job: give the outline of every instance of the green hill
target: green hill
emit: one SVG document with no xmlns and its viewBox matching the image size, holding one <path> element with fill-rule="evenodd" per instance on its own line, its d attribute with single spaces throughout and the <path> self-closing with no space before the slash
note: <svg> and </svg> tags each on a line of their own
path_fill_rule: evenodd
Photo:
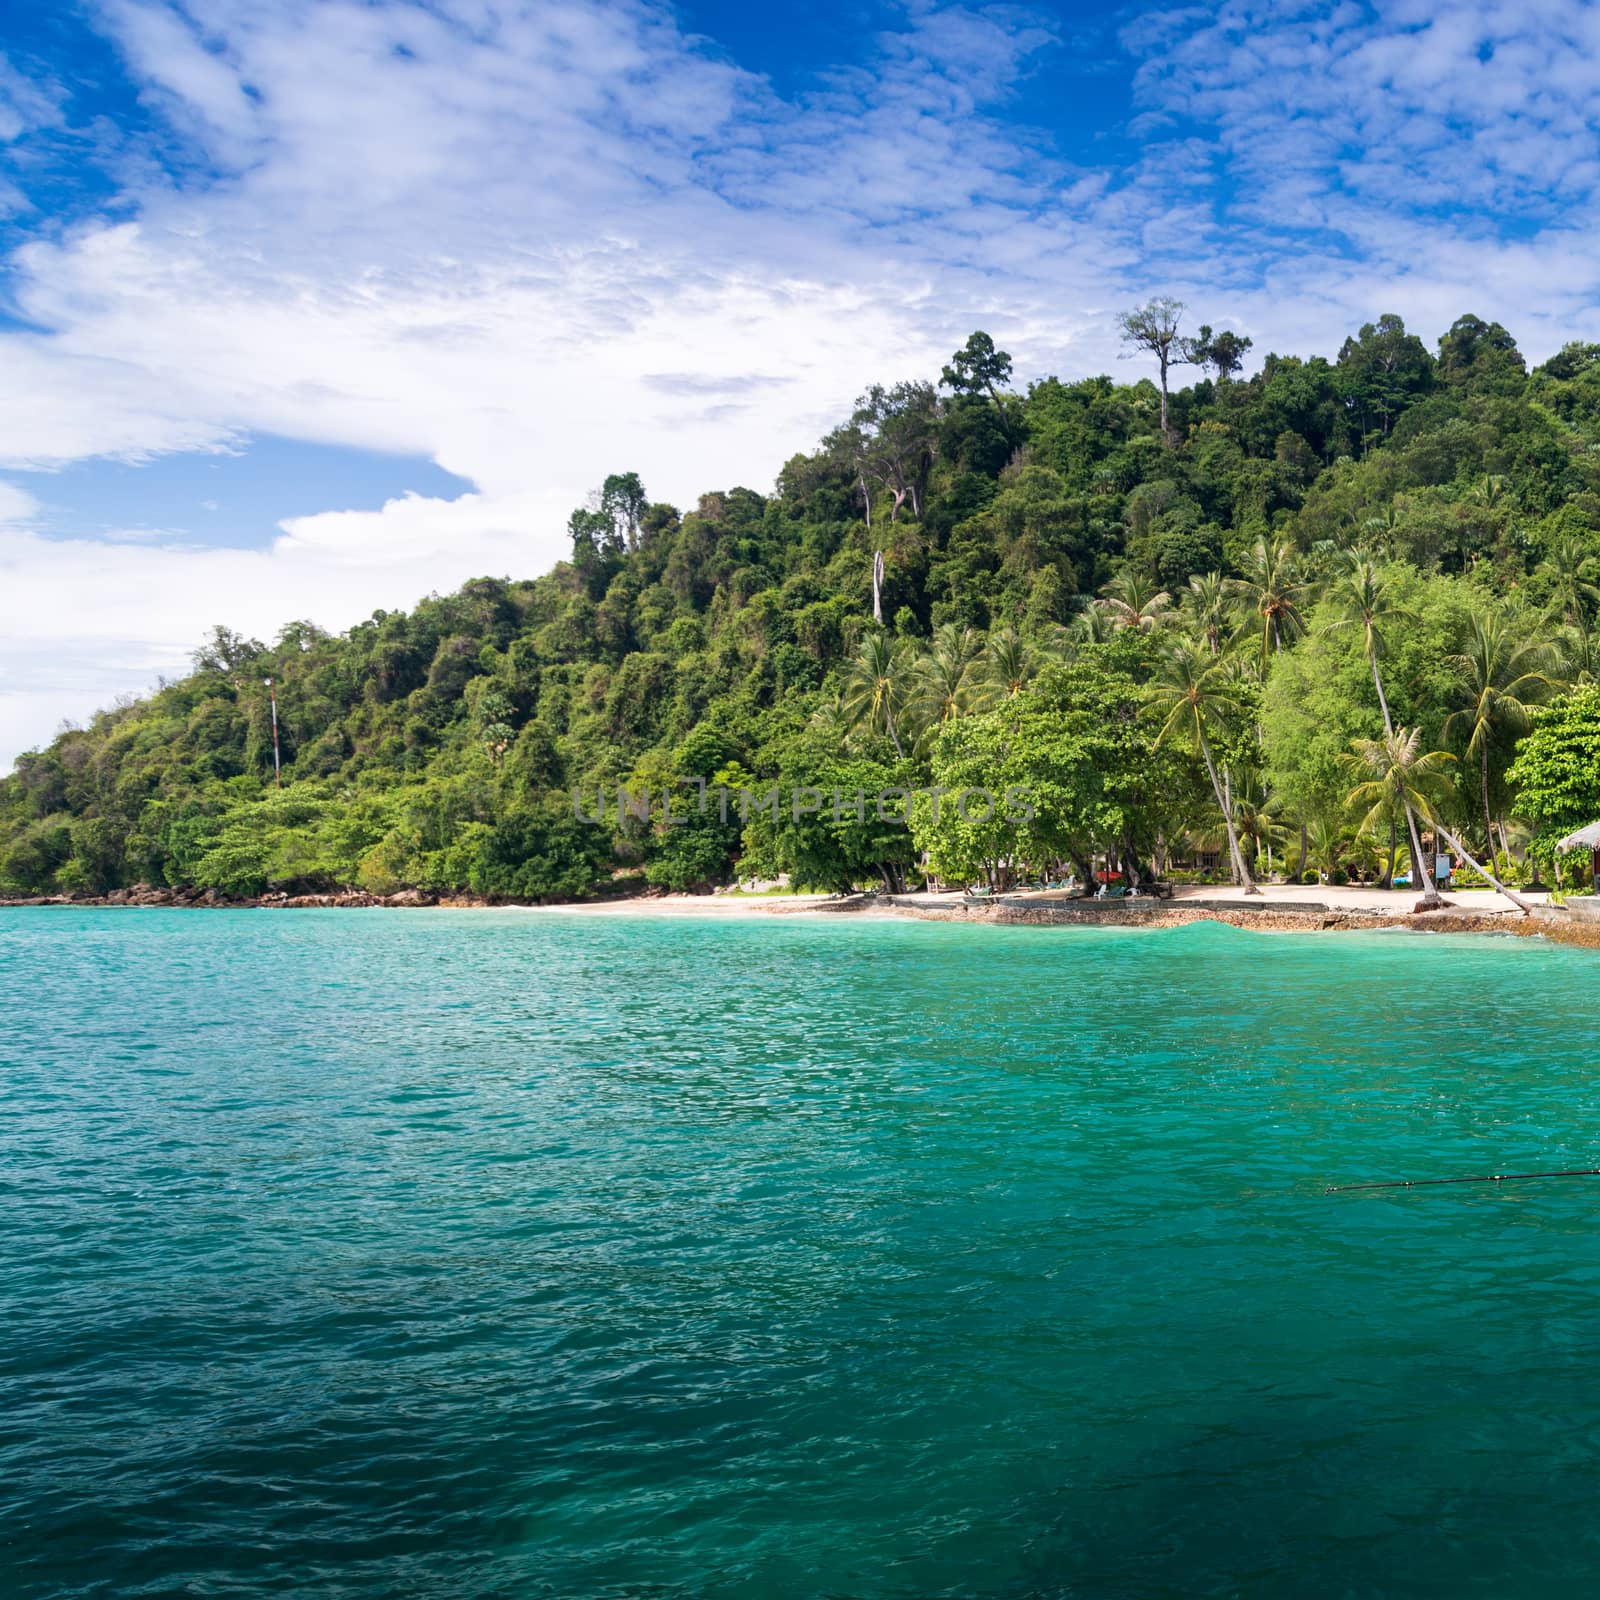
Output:
<svg viewBox="0 0 1600 1600">
<path fill-rule="evenodd" d="M 618 879 L 689 888 L 785 870 L 816 886 L 907 882 L 924 852 L 953 879 L 1088 863 L 1096 848 L 1145 873 L 1175 850 L 1208 851 L 1257 871 L 1266 862 L 1335 875 L 1381 871 L 1406 834 L 1404 807 L 1366 790 L 1394 774 L 1355 742 L 1384 735 L 1369 643 L 1395 725 L 1444 758 L 1416 772 L 1414 802 L 1485 851 L 1520 853 L 1518 816 L 1541 852 L 1562 826 L 1600 816 L 1600 705 L 1590 672 L 1600 550 L 1600 345 L 1572 345 L 1531 374 L 1505 329 L 1463 316 L 1432 351 L 1388 316 L 1349 339 L 1335 361 L 1268 355 L 1258 376 L 1239 379 L 1240 342 L 1224 332 L 1171 342 L 1175 379 L 1165 433 L 1156 384 L 1047 380 L 1013 393 L 1008 358 L 977 334 L 941 377 L 873 390 L 817 450 L 790 459 L 771 492 L 712 490 L 686 511 L 650 501 L 634 474 L 618 474 L 571 518 L 572 558 L 536 580 L 482 579 L 334 636 L 295 621 L 269 647 L 218 628 L 187 677 L 24 756 L 0 787 L 0 886 L 11 893 L 100 892 L 137 883 L 209 886 L 231 895 L 355 886 L 383 894 L 408 885 L 525 900 L 583 897 Z M 957 809 L 959 789 L 1026 789 L 1033 817 Z M 277 687 L 283 787 L 274 787 L 268 676 Z M 1365 621 L 1351 613 L 1359 583 L 1378 596 Z M 902 808 L 871 796 L 939 787 Z M 671 791 L 682 819 L 664 823 L 658 798 Z"/>
</svg>

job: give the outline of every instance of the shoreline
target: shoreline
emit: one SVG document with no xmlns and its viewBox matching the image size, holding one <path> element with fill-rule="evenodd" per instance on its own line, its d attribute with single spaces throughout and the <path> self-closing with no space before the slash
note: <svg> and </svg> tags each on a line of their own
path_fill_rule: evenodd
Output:
<svg viewBox="0 0 1600 1600">
<path fill-rule="evenodd" d="M 66 895 L 0 898 L 0 908 L 62 907 L 88 909 L 374 909 L 520 910 L 543 915 L 733 918 L 780 916 L 807 918 L 878 918 L 1022 926 L 1093 926 L 1162 929 L 1209 921 L 1258 932 L 1317 933 L 1395 930 L 1428 933 L 1471 933 L 1518 937 L 1545 936 L 1562 943 L 1600 950 L 1600 920 L 1544 903 L 1527 917 L 1497 893 L 1467 890 L 1438 910 L 1425 911 L 1405 892 L 1342 887 L 1268 885 L 1248 900 L 1232 888 L 1186 888 L 1167 901 L 1073 900 L 1052 892 L 1018 892 L 975 901 L 955 893 L 734 896 L 669 894 L 538 905 L 491 901 L 472 895 L 437 896 L 411 889 L 383 898 L 362 892 L 230 899 L 217 892 L 141 887 L 100 896 Z"/>
</svg>

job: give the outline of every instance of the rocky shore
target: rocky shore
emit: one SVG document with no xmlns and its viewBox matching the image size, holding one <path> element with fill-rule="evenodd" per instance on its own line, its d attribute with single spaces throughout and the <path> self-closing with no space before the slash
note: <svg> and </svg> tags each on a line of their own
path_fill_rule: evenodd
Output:
<svg viewBox="0 0 1600 1600">
<path fill-rule="evenodd" d="M 254 897 L 231 897 L 218 890 L 189 887 L 160 887 L 143 884 L 97 896 L 86 892 L 28 897 L 0 897 L 0 906 L 48 906 L 222 909 L 421 908 L 441 906 L 487 906 L 490 902 L 474 896 L 442 896 L 418 889 L 404 889 L 386 897 L 355 890 L 293 895 L 278 893 Z"/>
<path fill-rule="evenodd" d="M 1600 917 L 1583 917 L 1558 906 L 1539 906 L 1533 916 L 1455 905 L 1427 911 L 1420 902 L 1382 907 L 1267 898 L 1248 901 L 1223 895 L 1170 901 L 1085 901 L 1017 894 L 978 900 L 952 895 L 810 895 L 727 898 L 679 895 L 629 895 L 597 901 L 539 907 L 546 911 L 623 915 L 877 915 L 936 921 L 1039 926 L 1114 926 L 1159 929 L 1212 920 L 1251 931 L 1304 933 L 1398 930 L 1431 933 L 1489 933 L 1515 937 L 1544 936 L 1559 942 L 1600 949 Z M 99 896 L 81 892 L 48 896 L 0 898 L 0 906 L 34 906 L 208 909 L 356 909 L 487 908 L 504 904 L 468 894 L 438 894 L 410 887 L 384 897 L 357 890 L 292 895 L 279 892 L 252 898 L 230 897 L 214 889 L 138 885 Z"/>
</svg>

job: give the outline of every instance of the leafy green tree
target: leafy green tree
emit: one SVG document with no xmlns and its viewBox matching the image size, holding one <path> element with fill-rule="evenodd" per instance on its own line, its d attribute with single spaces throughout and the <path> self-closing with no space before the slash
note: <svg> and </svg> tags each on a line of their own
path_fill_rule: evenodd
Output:
<svg viewBox="0 0 1600 1600">
<path fill-rule="evenodd" d="M 611 856 L 603 831 L 576 818 L 571 810 L 554 798 L 542 808 L 516 811 L 496 822 L 483 837 L 468 872 L 471 889 L 489 898 L 543 902 L 581 899 L 591 895 Z"/>
<path fill-rule="evenodd" d="M 1375 425 L 1386 438 L 1399 417 L 1433 387 L 1433 362 L 1421 340 L 1407 331 L 1401 317 L 1387 313 L 1374 322 L 1365 325 L 1341 347 L 1337 365 L 1346 403 L 1363 436 Z"/>
<path fill-rule="evenodd" d="M 1189 360 L 1205 370 L 1215 370 L 1219 383 L 1225 384 L 1243 367 L 1247 354 L 1253 346 L 1253 340 L 1226 330 L 1214 332 L 1209 325 L 1201 325 L 1196 336 L 1189 342 Z"/>
<path fill-rule="evenodd" d="M 1565 835 L 1600 819 L 1600 685 L 1582 684 L 1532 714 L 1533 727 L 1517 746 L 1515 762 L 1507 775 L 1516 792 L 1513 811 L 1535 829 L 1530 848 L 1536 860 L 1553 866 L 1555 842 Z"/>
<path fill-rule="evenodd" d="M 1012 433 L 1006 414 L 1004 393 L 1011 379 L 1012 359 L 1008 353 L 997 349 L 991 336 L 980 330 L 970 335 L 966 345 L 952 357 L 941 372 L 941 385 L 961 395 L 986 397 L 991 403 L 997 419 L 1009 442 Z"/>
</svg>

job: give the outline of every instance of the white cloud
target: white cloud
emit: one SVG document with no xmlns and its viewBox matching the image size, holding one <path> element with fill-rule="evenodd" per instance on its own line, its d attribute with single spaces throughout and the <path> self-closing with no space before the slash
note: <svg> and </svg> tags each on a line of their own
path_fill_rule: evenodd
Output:
<svg viewBox="0 0 1600 1600">
<path fill-rule="evenodd" d="M 0 334 L 0 466 L 215 447 L 257 431 L 430 456 L 477 487 L 456 502 L 407 497 L 377 511 L 298 518 L 267 553 L 54 540 L 12 528 L 0 546 L 0 620 L 9 638 L 0 757 L 49 734 L 69 694 L 80 717 L 136 675 L 172 669 L 213 621 L 265 635 L 294 615 L 340 626 L 476 574 L 537 572 L 563 552 L 565 513 L 611 470 L 639 469 L 652 494 L 680 502 L 739 481 L 764 489 L 785 456 L 815 441 L 866 382 L 932 372 L 973 326 L 988 326 L 1027 374 L 1108 370 L 1116 357 L 1111 313 L 1137 296 L 1173 291 L 1268 348 L 1333 351 L 1350 327 L 1392 308 L 1432 336 L 1465 308 L 1503 318 L 1540 354 L 1572 334 L 1600 291 L 1594 235 L 1596 28 L 1585 7 L 1546 0 L 1525 8 L 1239 4 L 1147 15 L 1126 29 L 1144 145 L 1120 166 L 1085 167 L 1002 119 L 1010 86 L 1031 72 L 1070 98 L 1073 66 L 1040 20 L 1018 10 L 919 1 L 856 62 L 791 100 L 685 35 L 654 0 L 364 4 L 354 0 L 105 0 L 99 12 L 151 107 L 187 144 L 176 176 L 131 155 L 120 217 L 38 237 L 11 259 L 17 308 L 38 332 Z M 55 92 L 11 90 L 0 76 L 0 116 L 56 117 Z"/>
<path fill-rule="evenodd" d="M 11 483 L 0 480 L 0 529 L 26 523 L 33 519 L 38 509 L 37 503 L 31 495 Z"/>
</svg>

